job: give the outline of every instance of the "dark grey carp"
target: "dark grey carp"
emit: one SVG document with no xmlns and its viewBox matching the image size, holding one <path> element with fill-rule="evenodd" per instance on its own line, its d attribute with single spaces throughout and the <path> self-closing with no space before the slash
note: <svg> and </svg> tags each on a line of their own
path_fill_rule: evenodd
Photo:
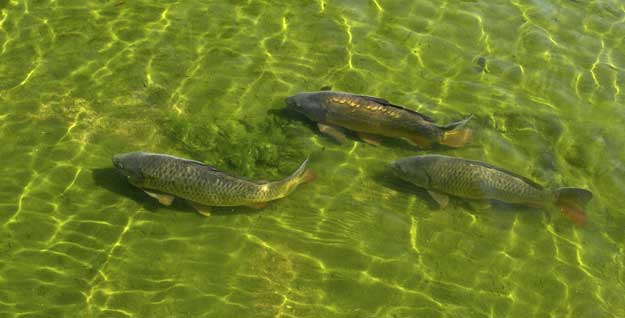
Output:
<svg viewBox="0 0 625 318">
<path fill-rule="evenodd" d="M 562 188 L 555 190 L 546 189 L 532 180 L 483 162 L 439 155 L 425 155 L 405 158 L 395 161 L 390 165 L 398 177 L 423 188 L 443 207 L 448 204 L 449 195 L 470 199 L 483 200 L 494 200 L 533 207 L 542 208 L 552 205 L 558 206 L 564 215 L 579 225 L 585 223 L 586 218 L 582 208 L 592 197 L 592 193 L 587 190 L 576 188 Z"/>
<path fill-rule="evenodd" d="M 346 140 L 343 128 L 357 132 L 363 141 L 373 144 L 378 145 L 377 136 L 383 136 L 404 139 L 415 145 L 424 148 L 430 147 L 434 143 L 441 144 L 451 147 L 460 147 L 469 142 L 472 136 L 472 130 L 463 127 L 469 120 L 471 116 L 457 122 L 442 126 L 435 124 L 433 119 L 425 115 L 404 107 L 395 105 L 384 99 L 376 97 L 329 91 L 299 93 L 285 99 L 286 106 L 305 115 L 311 120 L 317 123 L 320 132 L 331 136 L 341 143 Z"/>
<path fill-rule="evenodd" d="M 259 208 L 265 206 L 267 202 L 282 198 L 286 196 L 296 189 L 298 185 L 314 179 L 314 173 L 306 168 L 308 160 L 307 158 L 292 175 L 280 181 L 268 182 L 256 182 L 229 175 L 201 162 L 175 157 L 170 155 L 139 152 L 133 152 L 116 155 L 112 158 L 113 164 L 120 172 L 126 176 L 131 184 L 141 189 L 164 205 L 170 205 L 176 197 L 187 200 L 202 214 L 209 215 L 208 206 L 247 206 Z"/>
</svg>

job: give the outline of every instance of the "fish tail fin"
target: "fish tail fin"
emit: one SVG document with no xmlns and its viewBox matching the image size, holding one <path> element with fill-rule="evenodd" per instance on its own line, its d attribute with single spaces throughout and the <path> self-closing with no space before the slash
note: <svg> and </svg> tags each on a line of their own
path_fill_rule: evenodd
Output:
<svg viewBox="0 0 625 318">
<path fill-rule="evenodd" d="M 470 115 L 465 118 L 459 121 L 454 122 L 444 126 L 440 127 L 443 131 L 443 133 L 439 143 L 446 146 L 455 148 L 464 146 L 471 141 L 473 134 L 472 130 L 469 128 L 463 128 L 466 124 L 474 115 Z"/>
<path fill-rule="evenodd" d="M 454 122 L 451 123 L 444 126 L 438 127 L 446 131 L 459 129 L 466 125 L 466 123 L 470 121 L 473 117 L 473 115 L 471 114 L 461 120 Z"/>
<path fill-rule="evenodd" d="M 555 204 L 559 207 L 561 212 L 576 225 L 580 226 L 586 223 L 586 216 L 583 209 L 587 203 L 592 197 L 592 192 L 580 188 L 564 187 L 566 188 L 561 188 L 555 191 Z"/>
<path fill-rule="evenodd" d="M 294 191 L 300 184 L 305 183 L 312 181 L 316 178 L 316 174 L 311 170 L 307 168 L 307 166 L 309 159 L 307 158 L 293 174 L 281 181 L 279 181 L 279 189 L 280 197 L 284 197 Z"/>
<path fill-rule="evenodd" d="M 314 181 L 312 180 L 316 179 L 316 174 L 311 170 L 307 168 L 307 163 L 308 165 L 309 158 L 307 158 L 300 166 L 288 179 L 296 181 L 297 185 L 298 184 Z"/>
<path fill-rule="evenodd" d="M 300 184 L 312 181 L 316 178 L 316 174 L 311 170 L 307 168 L 307 166 L 309 159 L 307 158 L 299 167 L 298 169 L 289 176 L 281 180 L 269 183 L 269 189 L 270 194 L 267 196 L 270 197 L 269 201 L 285 197 L 295 190 Z"/>
<path fill-rule="evenodd" d="M 462 129 L 453 130 L 449 131 L 445 131 L 440 141 L 440 144 L 450 147 L 456 148 L 461 147 L 465 145 L 471 141 L 473 133 L 471 129 L 462 128 Z"/>
</svg>

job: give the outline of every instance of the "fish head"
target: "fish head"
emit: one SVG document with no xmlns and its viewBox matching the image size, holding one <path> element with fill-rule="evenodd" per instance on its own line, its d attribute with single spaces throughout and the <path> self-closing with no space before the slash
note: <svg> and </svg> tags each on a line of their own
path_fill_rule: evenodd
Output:
<svg viewBox="0 0 625 318">
<path fill-rule="evenodd" d="M 144 176 L 142 172 L 142 163 L 145 153 L 141 152 L 133 152 L 129 153 L 119 154 L 112 157 L 112 161 L 115 168 L 122 174 L 127 177 L 130 183 L 137 186 L 140 186 L 144 179 Z"/>
<path fill-rule="evenodd" d="M 395 175 L 401 179 L 402 179 L 423 188 L 429 188 L 431 182 L 431 178 L 428 172 L 430 163 L 429 158 L 426 158 L 417 156 L 415 157 L 402 158 L 391 163 L 391 168 Z"/>
<path fill-rule="evenodd" d="M 287 108 L 303 114 L 312 120 L 318 122 L 324 122 L 325 120 L 326 108 L 325 103 L 327 92 L 306 92 L 304 93 L 300 93 L 286 98 L 285 101 Z"/>
</svg>

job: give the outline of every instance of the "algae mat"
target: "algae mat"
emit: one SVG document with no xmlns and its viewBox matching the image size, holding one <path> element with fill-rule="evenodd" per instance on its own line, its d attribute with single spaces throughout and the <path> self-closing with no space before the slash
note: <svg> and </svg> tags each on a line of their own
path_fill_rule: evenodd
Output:
<svg viewBox="0 0 625 318">
<path fill-rule="evenodd" d="M 625 317 L 625 212 L 623 205 L 625 170 L 625 111 L 625 5 L 619 1 L 326 1 L 10 1 L 0 1 L 0 170 L 0 317 Z M 438 153 L 488 161 L 555 187 L 565 185 L 589 188 L 596 195 L 587 210 L 589 225 L 578 229 L 556 212 L 497 205 L 482 210 L 458 201 L 441 211 L 421 191 L 391 178 L 384 165 L 397 158 L 423 153 Z M 182 202 L 166 209 L 130 185 L 111 169 L 111 155 L 135 150 L 166 153 L 208 162 L 224 170 L 257 179 L 277 179 L 291 172 L 308 155 L 319 179 L 265 209 L 220 208 L 208 219 L 196 214 Z M 283 110 L 285 96 L 329 86 L 337 90 L 380 96 L 448 122 L 470 113 L 476 115 L 469 125 L 478 132 L 474 143 L 468 148 L 420 150 L 395 141 L 378 148 L 353 140 L 342 146 L 319 134 L 309 121 Z"/>
</svg>

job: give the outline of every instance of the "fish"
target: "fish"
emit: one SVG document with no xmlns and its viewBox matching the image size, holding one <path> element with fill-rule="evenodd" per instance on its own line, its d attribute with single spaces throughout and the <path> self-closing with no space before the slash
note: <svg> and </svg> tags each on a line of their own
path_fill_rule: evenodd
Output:
<svg viewBox="0 0 625 318">
<path fill-rule="evenodd" d="M 434 200 L 443 208 L 449 204 L 449 195 L 467 199 L 480 200 L 492 200 L 538 208 L 548 208 L 555 205 L 569 219 L 577 225 L 583 225 L 586 221 L 586 216 L 583 210 L 588 201 L 593 197 L 592 192 L 586 189 L 567 187 L 550 190 L 527 178 L 484 162 L 442 155 L 423 155 L 404 158 L 392 162 L 390 166 L 395 175 L 403 180 L 425 189 Z"/>
<path fill-rule="evenodd" d="M 202 162 L 177 157 L 165 154 L 142 152 L 131 152 L 112 156 L 113 166 L 128 179 L 129 183 L 141 189 L 147 194 L 167 206 L 171 205 L 175 198 L 185 199 L 201 214 L 206 216 L 210 215 L 210 206 L 246 206 L 256 208 L 264 208 L 268 202 L 285 197 L 295 190 L 300 184 L 311 181 L 315 178 L 315 173 L 307 168 L 308 157 L 293 174 L 281 180 L 272 182 L 264 181 L 254 181 L 230 175 Z"/>
<path fill-rule="evenodd" d="M 317 92 L 304 92 L 285 98 L 287 108 L 303 114 L 311 120 L 317 123 L 320 132 L 333 138 L 340 143 L 346 143 L 345 129 L 355 131 L 363 141 L 375 145 L 381 145 L 380 136 L 403 139 L 421 148 L 429 148 L 434 144 L 440 144 L 450 147 L 462 147 L 472 139 L 472 130 L 464 127 L 472 117 L 472 114 L 461 120 L 442 126 L 435 124 L 433 118 L 402 106 L 395 105 L 383 98 L 332 91 L 319 91 Z"/>
</svg>

